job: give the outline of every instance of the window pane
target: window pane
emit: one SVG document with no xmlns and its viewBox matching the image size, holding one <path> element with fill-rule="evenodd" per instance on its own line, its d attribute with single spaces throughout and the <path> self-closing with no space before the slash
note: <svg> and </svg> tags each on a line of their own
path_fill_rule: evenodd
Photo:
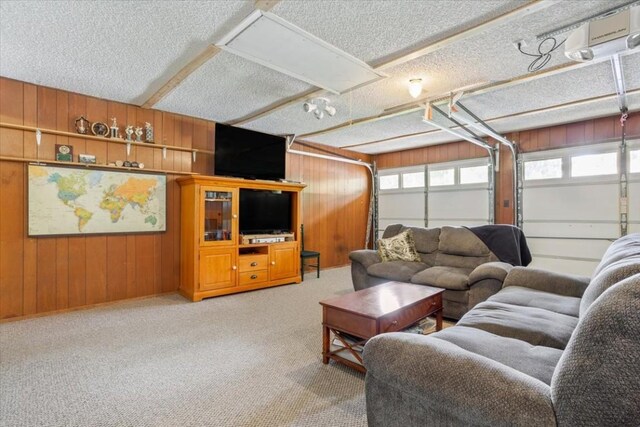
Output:
<svg viewBox="0 0 640 427">
<path fill-rule="evenodd" d="M 384 175 L 379 177 L 380 190 L 394 189 L 398 189 L 399 187 L 399 175 L 395 174 L 396 175 Z"/>
<path fill-rule="evenodd" d="M 613 152 L 614 153 L 606 153 L 587 155 L 577 156 L 571 158 L 571 177 L 578 177 L 617 174 L 617 153 Z"/>
<path fill-rule="evenodd" d="M 484 166 L 468 167 L 460 167 L 460 184 L 484 183 L 488 182 L 488 165 L 482 165 Z"/>
<path fill-rule="evenodd" d="M 634 151 L 630 151 L 630 167 L 629 172 L 632 173 L 640 173 L 640 150 L 632 150 Z"/>
<path fill-rule="evenodd" d="M 534 161 L 527 161 L 524 165 L 524 176 L 525 180 L 538 180 L 545 179 L 562 178 L 562 161 L 561 157 L 556 159 L 550 159 Z"/>
<path fill-rule="evenodd" d="M 402 184 L 403 188 L 413 188 L 424 187 L 425 183 L 425 177 L 424 172 L 415 172 L 411 173 L 404 173 L 402 176 Z"/>
<path fill-rule="evenodd" d="M 433 186 L 454 185 L 455 181 L 454 180 L 454 169 L 446 169 L 442 170 L 429 171 L 429 185 Z"/>
</svg>

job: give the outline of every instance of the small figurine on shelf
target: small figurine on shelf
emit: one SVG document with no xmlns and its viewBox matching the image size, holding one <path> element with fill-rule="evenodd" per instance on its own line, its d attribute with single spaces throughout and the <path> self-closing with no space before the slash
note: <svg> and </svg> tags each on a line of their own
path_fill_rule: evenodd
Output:
<svg viewBox="0 0 640 427">
<path fill-rule="evenodd" d="M 110 128 L 110 137 L 113 138 L 118 138 L 119 133 L 119 129 L 117 125 L 116 118 L 114 117 L 110 120 L 112 120 L 112 125 Z"/>
<path fill-rule="evenodd" d="M 146 133 L 145 138 L 145 142 L 150 143 L 154 143 L 153 132 L 153 128 L 150 122 L 145 122 L 145 129 Z"/>
<path fill-rule="evenodd" d="M 142 142 L 141 136 L 142 138 L 143 132 L 142 127 L 136 127 L 135 130 L 136 138 L 136 142 Z"/>
<path fill-rule="evenodd" d="M 75 120 L 75 125 L 76 131 L 80 134 L 87 134 L 88 132 L 90 123 L 89 122 L 84 116 L 81 116 Z"/>
<path fill-rule="evenodd" d="M 126 138 L 127 141 L 132 141 L 132 136 L 134 132 L 133 126 L 131 125 L 127 125 L 125 130 Z"/>
</svg>

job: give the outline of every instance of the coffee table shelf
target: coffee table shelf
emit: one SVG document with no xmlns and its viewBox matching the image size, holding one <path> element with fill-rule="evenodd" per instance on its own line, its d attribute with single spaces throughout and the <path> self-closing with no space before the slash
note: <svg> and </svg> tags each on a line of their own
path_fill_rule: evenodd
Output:
<svg viewBox="0 0 640 427">
<path fill-rule="evenodd" d="M 436 315 L 436 331 L 442 330 L 442 297 L 443 289 L 399 282 L 388 282 L 377 286 L 321 301 L 323 309 L 323 363 L 327 364 L 331 359 L 362 372 L 366 371 L 362 363 L 361 355 L 352 348 L 352 344 L 343 339 L 343 333 L 358 337 L 363 340 L 357 344 L 363 344 L 369 339 L 382 333 L 399 331 L 430 315 Z M 332 349 L 330 341 L 332 332 L 345 346 L 338 349 Z M 339 354 L 346 351 L 355 360 L 350 360 Z"/>
</svg>

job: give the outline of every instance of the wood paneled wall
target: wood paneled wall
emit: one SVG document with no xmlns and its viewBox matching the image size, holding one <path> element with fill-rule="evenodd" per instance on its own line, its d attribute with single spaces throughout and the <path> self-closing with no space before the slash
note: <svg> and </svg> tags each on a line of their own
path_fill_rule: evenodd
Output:
<svg viewBox="0 0 640 427">
<path fill-rule="evenodd" d="M 521 152 L 529 152 L 573 146 L 593 144 L 621 137 L 620 115 L 571 123 L 551 127 L 515 132 L 505 136 L 515 142 Z M 373 158 L 379 169 L 385 169 L 416 165 L 446 162 L 471 158 L 487 157 L 487 152 L 483 149 L 466 141 L 436 145 L 415 149 L 377 155 Z M 504 146 L 500 146 L 500 165 L 496 185 L 496 223 L 509 224 L 514 224 L 513 205 L 513 171 L 510 150 Z M 640 138 L 640 112 L 630 113 L 626 122 L 626 138 Z M 493 145 L 497 142 L 489 138 L 489 143 Z"/>
<path fill-rule="evenodd" d="M 25 316 L 172 291 L 178 289 L 180 265 L 180 190 L 173 173 L 167 175 L 167 229 L 166 233 L 32 238 L 27 237 L 26 204 L 26 163 L 1 160 L 0 168 L 0 319 Z M 0 77 L 0 122 L 75 132 L 74 120 L 83 114 L 88 120 L 110 123 L 109 117 L 117 117 L 119 125 L 153 123 L 156 142 L 175 146 L 214 150 L 214 122 L 138 107 L 21 82 Z M 287 156 L 287 178 L 305 182 L 309 186 L 303 193 L 303 221 L 306 227 L 305 243 L 307 248 L 322 251 L 322 267 L 348 264 L 348 251 L 363 247 L 370 189 L 367 173 L 363 167 L 291 154 Z M 129 159 L 145 163 L 147 168 L 208 174 L 213 170 L 213 157 L 201 153 L 193 164 L 190 153 L 168 151 L 166 159 L 162 158 L 162 150 L 149 147 L 132 147 Z M 43 135 L 39 155 L 42 160 L 54 160 L 54 144 L 73 144 L 74 154 L 83 153 L 96 155 L 98 164 L 126 159 L 125 145 L 85 139 Z M 36 147 L 34 132 L 0 128 L 0 156 L 36 158 Z M 361 158 L 368 157 L 339 150 L 329 150 L 338 154 Z M 311 147 L 296 148 L 314 151 Z"/>
<path fill-rule="evenodd" d="M 345 265 L 349 263 L 348 255 L 351 251 L 364 248 L 366 237 L 366 227 L 369 208 L 371 179 L 368 170 L 362 166 L 288 153 L 287 164 L 287 177 L 292 180 L 304 182 L 308 185 L 303 192 L 303 220 L 305 232 L 305 249 L 321 252 L 321 267 L 325 267 Z M 340 156 L 371 162 L 370 156 L 362 154 L 304 143 L 304 145 L 296 144 L 292 147 L 297 150 L 335 156 Z"/>
</svg>

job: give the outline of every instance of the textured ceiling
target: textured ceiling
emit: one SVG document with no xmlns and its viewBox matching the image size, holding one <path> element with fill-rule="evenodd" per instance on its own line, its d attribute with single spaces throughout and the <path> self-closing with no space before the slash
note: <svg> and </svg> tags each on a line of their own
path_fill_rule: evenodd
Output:
<svg viewBox="0 0 640 427">
<path fill-rule="evenodd" d="M 254 1 L 109 1 L 0 1 L 0 72 L 2 76 L 119 101 L 142 104 L 185 65 L 231 29 L 253 10 Z M 413 102 L 406 89 L 409 78 L 423 78 L 425 91 L 421 99 L 440 97 L 461 87 L 495 82 L 528 76 L 527 67 L 533 58 L 519 53 L 512 42 L 525 39 L 528 53 L 537 50 L 536 36 L 627 2 L 623 0 L 566 0 L 544 3 L 551 6 L 448 44 L 422 57 L 383 69 L 390 77 L 340 96 L 328 95 L 339 113 L 319 121 L 302 111 L 302 100 L 241 125 L 248 128 L 276 134 L 317 132 L 353 120 L 383 114 L 386 109 Z M 373 66 L 480 24 L 528 3 L 522 0 L 381 1 L 347 0 L 322 1 L 282 0 L 270 11 Z M 232 121 L 313 89 L 305 83 L 222 51 L 189 76 L 153 108 L 224 122 Z M 608 61 L 474 94 L 472 89 L 462 101 L 485 120 L 612 93 L 614 89 Z M 392 151 L 453 140 L 447 133 L 436 131 L 425 135 L 374 143 L 370 142 L 434 129 L 421 122 L 421 111 L 345 128 L 305 139 L 333 146 L 346 147 L 368 153 Z M 502 119 L 491 123 L 500 131 L 516 130 L 617 112 L 616 103 L 612 100 L 553 112 Z M 628 90 L 640 88 L 640 53 L 623 57 Z M 543 71 L 555 66 L 571 65 L 559 47 Z M 640 109 L 638 95 L 630 96 L 631 109 Z"/>
<path fill-rule="evenodd" d="M 536 35 L 581 18 L 595 13 L 594 8 L 604 10 L 611 8 L 616 2 L 600 1 L 596 2 L 562 2 L 537 13 L 502 25 L 492 30 L 449 45 L 428 55 L 385 70 L 389 78 L 340 96 L 330 96 L 339 113 L 329 121 L 319 121 L 303 112 L 301 104 L 295 104 L 252 122 L 243 125 L 251 129 L 273 133 L 290 133 L 303 134 L 315 132 L 351 120 L 380 114 L 386 109 L 412 101 L 407 89 L 408 80 L 415 77 L 423 78 L 426 96 L 440 96 L 458 88 L 474 84 L 505 80 L 528 74 L 527 69 L 532 59 L 520 53 L 512 44 L 514 40 L 527 39 L 532 43 Z M 561 48 L 552 53 L 552 58 L 546 68 L 569 62 Z"/>
<path fill-rule="evenodd" d="M 214 3 L 203 1 L 137 1 L 133 2 L 95 1 L 0 1 L 0 75 L 16 79 L 119 101 L 140 104 L 164 84 L 163 76 L 172 76 L 189 60 L 197 55 L 210 43 L 219 38 L 253 10 L 253 1 L 223 1 Z"/>
</svg>

